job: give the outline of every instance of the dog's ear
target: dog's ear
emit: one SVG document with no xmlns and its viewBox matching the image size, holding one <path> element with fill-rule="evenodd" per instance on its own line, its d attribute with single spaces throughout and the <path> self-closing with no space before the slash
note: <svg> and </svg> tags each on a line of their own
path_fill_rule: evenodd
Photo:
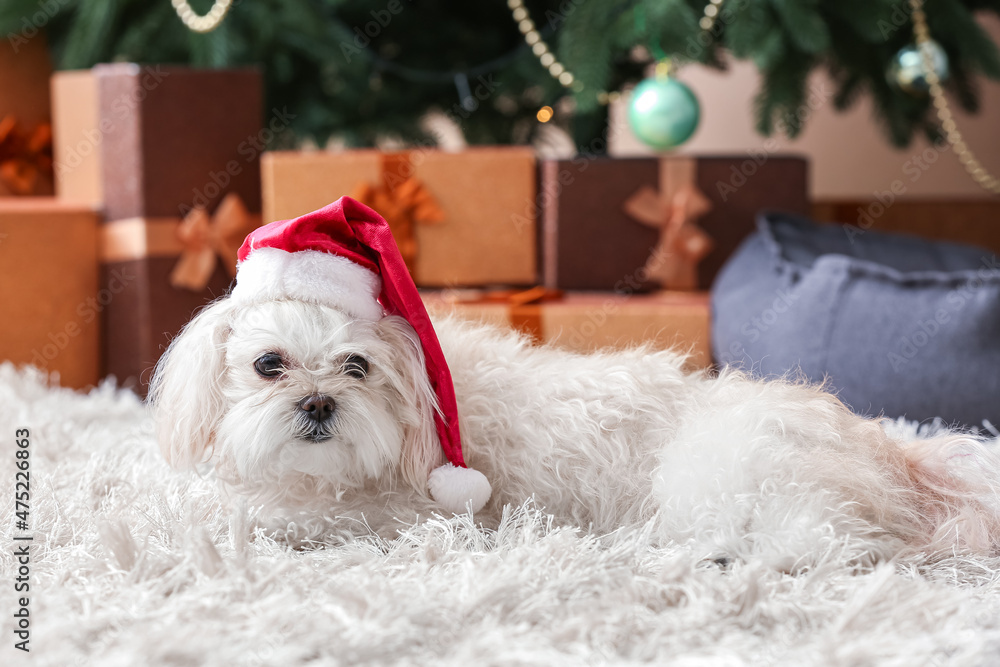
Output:
<svg viewBox="0 0 1000 667">
<path fill-rule="evenodd" d="M 403 429 L 403 436 L 400 469 L 404 479 L 418 492 L 425 496 L 429 493 L 427 483 L 430 472 L 444 462 L 444 456 L 436 429 L 434 417 L 438 409 L 435 393 L 430 383 L 426 369 L 424 355 L 417 335 L 410 324 L 402 317 L 390 316 L 382 319 L 378 324 L 380 336 L 393 350 L 390 368 L 385 369 L 387 376 L 401 399 L 397 408 L 397 418 Z"/>
<path fill-rule="evenodd" d="M 173 340 L 156 365 L 150 387 L 149 400 L 153 406 L 160 448 L 167 461 L 176 468 L 186 468 L 210 459 L 213 432 L 218 421 L 223 415 L 224 402 L 220 384 L 224 371 L 224 345 L 229 332 L 229 321 L 233 308 L 231 300 L 225 297 L 202 309 Z"/>
</svg>

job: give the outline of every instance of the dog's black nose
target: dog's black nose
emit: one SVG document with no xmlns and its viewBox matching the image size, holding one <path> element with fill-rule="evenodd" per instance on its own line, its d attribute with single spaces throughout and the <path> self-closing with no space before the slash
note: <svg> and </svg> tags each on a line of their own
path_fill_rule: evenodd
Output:
<svg viewBox="0 0 1000 667">
<path fill-rule="evenodd" d="M 298 404 L 299 409 L 306 413 L 311 419 L 318 423 L 321 423 L 327 420 L 333 415 L 335 408 L 335 403 L 331 396 L 315 394 L 302 399 Z"/>
</svg>

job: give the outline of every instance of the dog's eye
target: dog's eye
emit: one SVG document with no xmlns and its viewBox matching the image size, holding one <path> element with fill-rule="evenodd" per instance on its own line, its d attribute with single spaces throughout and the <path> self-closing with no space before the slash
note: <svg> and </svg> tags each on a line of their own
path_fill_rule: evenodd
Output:
<svg viewBox="0 0 1000 667">
<path fill-rule="evenodd" d="M 282 374 L 284 370 L 284 364 L 280 355 L 273 353 L 266 353 L 257 359 L 254 363 L 254 368 L 257 374 L 263 378 L 271 379 L 276 378 Z"/>
<path fill-rule="evenodd" d="M 344 372 L 350 376 L 359 379 L 365 379 L 369 370 L 369 364 L 367 360 L 359 355 L 353 354 L 346 359 L 344 367 Z"/>
</svg>

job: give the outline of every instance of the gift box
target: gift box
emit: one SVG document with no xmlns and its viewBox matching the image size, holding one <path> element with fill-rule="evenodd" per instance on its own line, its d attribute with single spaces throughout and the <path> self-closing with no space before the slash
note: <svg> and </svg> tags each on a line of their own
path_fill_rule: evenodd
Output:
<svg viewBox="0 0 1000 667">
<path fill-rule="evenodd" d="M 537 283 L 535 204 L 536 181 L 534 152 L 528 147 L 489 147 L 449 153 L 426 149 L 395 152 L 364 150 L 340 152 L 267 152 L 261 161 L 265 220 L 294 218 L 326 205 L 344 195 L 352 196 L 379 211 L 387 220 L 417 285 L 432 287 L 503 285 L 529 285 Z"/>
<path fill-rule="evenodd" d="M 658 292 L 646 294 L 626 294 L 585 292 L 576 293 L 536 288 L 531 290 L 494 292 L 455 290 L 424 292 L 422 297 L 430 313 L 440 316 L 452 314 L 471 321 L 480 321 L 513 328 L 529 335 L 538 343 L 550 343 L 567 350 L 584 353 L 604 349 L 621 349 L 647 344 L 656 349 L 674 348 L 690 353 L 689 364 L 690 368 L 706 368 L 711 364 L 709 295 L 704 292 Z"/>
<path fill-rule="evenodd" d="M 100 133 L 100 182 L 106 219 L 98 231 L 102 286 L 107 287 L 118 276 L 128 276 L 124 288 L 103 312 L 103 371 L 143 394 L 150 378 L 150 371 L 170 340 L 200 307 L 227 292 L 235 273 L 236 253 L 246 234 L 260 224 L 259 156 L 262 145 L 260 74 L 253 70 L 202 70 L 117 64 L 94 67 L 98 106 L 96 131 Z"/>
<path fill-rule="evenodd" d="M 62 71 L 54 73 L 50 81 L 52 106 L 55 191 L 58 197 L 67 201 L 99 207 L 103 204 L 103 194 L 101 168 L 101 143 L 104 135 L 115 130 L 116 126 L 111 118 L 105 119 L 103 133 L 100 126 L 97 81 L 94 71 L 89 70 Z"/>
<path fill-rule="evenodd" d="M 4 317 L 0 325 L 0 358 L 20 364 L 32 364 L 48 372 L 55 372 L 64 386 L 83 388 L 96 384 L 99 378 L 99 336 L 100 314 L 116 297 L 123 283 L 117 278 L 105 289 L 99 289 L 97 247 L 98 214 L 92 209 L 68 204 L 52 198 L 19 197 L 0 199 L 0 291 L 3 295 Z"/>
<path fill-rule="evenodd" d="M 45 40 L 40 34 L 29 39 L 17 34 L 11 34 L 6 41 L 10 43 L 0 50 L 0 122 L 0 197 L 52 195 L 53 191 L 52 164 L 52 131 L 50 123 L 50 101 L 48 81 L 51 73 L 51 65 Z"/>
<path fill-rule="evenodd" d="M 756 214 L 765 208 L 804 214 L 808 212 L 807 160 L 801 158 L 764 154 L 734 157 L 674 157 L 621 159 L 577 157 L 571 160 L 545 160 L 540 165 L 541 248 L 543 285 L 550 288 L 579 290 L 646 291 L 659 288 L 678 290 L 707 289 L 725 260 L 753 229 Z"/>
</svg>

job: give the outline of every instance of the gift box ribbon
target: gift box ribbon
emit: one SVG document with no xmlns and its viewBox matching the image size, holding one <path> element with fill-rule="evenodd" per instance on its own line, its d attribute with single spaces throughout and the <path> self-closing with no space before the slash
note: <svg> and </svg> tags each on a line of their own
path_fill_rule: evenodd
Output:
<svg viewBox="0 0 1000 667">
<path fill-rule="evenodd" d="M 428 295 L 428 300 L 437 310 L 438 304 L 449 306 L 456 316 L 468 319 L 478 316 L 490 322 L 500 323 L 495 311 L 476 310 L 476 306 L 507 306 L 502 310 L 504 323 L 530 336 L 535 343 L 552 343 L 581 352 L 609 347 L 621 349 L 637 345 L 652 345 L 657 349 L 680 346 L 682 351 L 690 352 L 692 368 L 705 368 L 712 362 L 709 349 L 710 313 L 710 298 L 707 292 L 664 292 L 640 295 L 605 293 L 579 293 L 568 296 L 561 291 L 537 287 L 527 290 L 486 291 L 458 290 Z M 447 307 L 438 312 L 449 312 Z"/>
<path fill-rule="evenodd" d="M 33 192 L 39 179 L 44 176 L 51 178 L 53 169 L 52 150 L 52 135 L 51 124 L 41 123 L 29 132 L 23 132 L 14 114 L 7 114 L 0 122 L 0 180 L 14 193 L 20 195 L 28 195 Z"/>
<path fill-rule="evenodd" d="M 220 261 L 231 277 L 236 275 L 237 252 L 247 234 L 261 224 L 261 215 L 249 213 L 238 195 L 231 193 L 226 195 L 211 216 L 202 208 L 194 208 L 183 218 L 132 218 L 110 222 L 100 228 L 100 257 L 103 262 L 118 262 L 154 257 L 179 257 L 170 275 L 170 283 L 174 288 L 201 291 L 207 286 L 216 267 Z"/>
<path fill-rule="evenodd" d="M 545 340 L 542 319 L 542 304 L 561 301 L 564 295 L 563 290 L 555 290 L 538 286 L 525 290 L 492 290 L 470 294 L 452 293 L 448 301 L 455 304 L 471 305 L 488 304 L 497 304 L 506 305 L 509 322 L 513 328 L 528 335 L 537 343 Z"/>
<path fill-rule="evenodd" d="M 444 212 L 428 189 L 418 180 L 412 176 L 414 169 L 410 152 L 382 153 L 380 168 L 381 175 L 379 184 L 361 183 L 355 188 L 352 197 L 376 210 L 388 223 L 409 272 L 416 277 L 416 264 L 419 251 L 416 236 L 416 225 L 442 223 L 445 218 Z"/>
<path fill-rule="evenodd" d="M 659 241 L 646 263 L 645 268 L 650 279 L 657 281 L 663 289 L 693 290 L 698 288 L 697 265 L 710 252 L 714 245 L 710 236 L 697 225 L 696 221 L 712 209 L 711 201 L 696 187 L 696 160 L 683 158 L 669 158 L 659 161 L 659 191 L 645 185 L 624 202 L 623 209 L 628 215 L 643 224 L 660 230 Z"/>
</svg>

